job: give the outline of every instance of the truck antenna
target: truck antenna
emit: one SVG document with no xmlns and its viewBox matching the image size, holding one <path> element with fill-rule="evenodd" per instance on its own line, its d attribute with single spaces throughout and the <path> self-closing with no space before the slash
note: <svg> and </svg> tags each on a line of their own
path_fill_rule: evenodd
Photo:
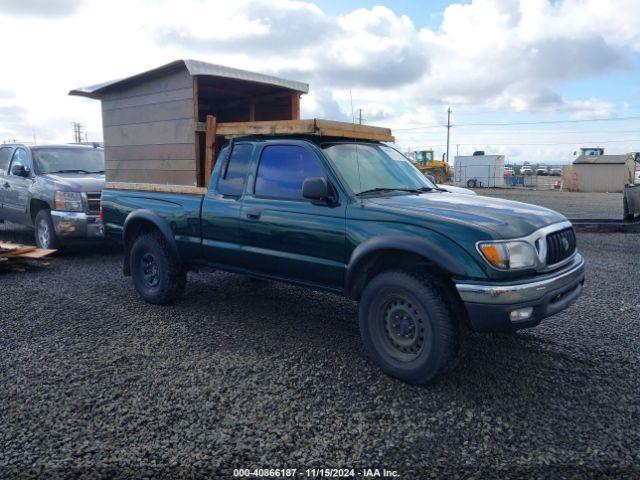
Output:
<svg viewBox="0 0 640 480">
<path fill-rule="evenodd" d="M 354 141 L 356 160 L 358 177 L 359 185 L 359 192 L 363 191 L 362 184 L 360 171 L 359 156 L 358 145 L 357 140 L 354 135 Z M 352 93 L 351 89 L 349 90 L 350 96 L 351 114 L 354 131 L 355 133 L 355 120 L 353 104 L 353 100 Z M 359 197 L 361 206 L 363 206 L 364 202 L 363 198 Z"/>
</svg>

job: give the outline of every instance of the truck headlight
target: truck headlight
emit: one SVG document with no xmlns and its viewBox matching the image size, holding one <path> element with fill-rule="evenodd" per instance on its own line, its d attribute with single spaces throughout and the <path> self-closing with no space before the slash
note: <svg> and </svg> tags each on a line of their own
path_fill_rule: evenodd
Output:
<svg viewBox="0 0 640 480">
<path fill-rule="evenodd" d="M 505 270 L 526 268 L 535 266 L 537 262 L 537 253 L 534 247 L 529 243 L 522 241 L 514 241 L 510 242 L 483 242 L 477 245 L 479 249 L 486 261 L 496 268 Z"/>
<path fill-rule="evenodd" d="M 83 207 L 82 197 L 80 192 L 56 191 L 54 197 L 54 210 L 70 211 L 74 211 L 79 212 L 84 210 Z"/>
</svg>

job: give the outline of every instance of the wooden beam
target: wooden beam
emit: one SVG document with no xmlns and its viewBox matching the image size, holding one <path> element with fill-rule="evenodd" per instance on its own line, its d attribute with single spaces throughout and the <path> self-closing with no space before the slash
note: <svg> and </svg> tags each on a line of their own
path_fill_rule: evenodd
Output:
<svg viewBox="0 0 640 480">
<path fill-rule="evenodd" d="M 291 119 L 294 120 L 299 120 L 300 118 L 300 93 L 296 92 L 293 92 L 291 98 Z"/>
<path fill-rule="evenodd" d="M 213 169 L 216 155 L 216 148 L 215 148 L 217 124 L 215 116 L 209 115 L 206 118 L 206 123 L 205 156 L 204 183 L 205 187 L 209 186 L 210 177 Z"/>
<path fill-rule="evenodd" d="M 235 122 L 227 122 L 219 123 L 217 127 L 217 134 L 228 136 L 251 135 L 271 135 L 294 134 L 310 134 L 315 131 L 314 120 L 280 120 L 278 121 Z"/>
<path fill-rule="evenodd" d="M 217 135 L 230 137 L 252 135 L 291 135 L 300 134 L 331 136 L 352 139 L 360 139 L 393 142 L 394 138 L 390 129 L 378 127 L 341 122 L 313 119 L 303 120 L 261 121 L 251 122 L 222 122 L 217 124 Z"/>
<path fill-rule="evenodd" d="M 202 167 L 202 162 L 200 148 L 201 137 L 198 132 L 194 132 L 195 164 L 196 164 L 195 173 L 196 185 L 200 186 L 204 185 Z M 192 84 L 193 92 L 194 122 L 199 122 L 199 108 L 198 77 L 194 75 Z"/>
<path fill-rule="evenodd" d="M 198 195 L 203 195 L 207 193 L 207 189 L 203 187 L 180 185 L 172 185 L 150 184 L 139 183 L 119 182 L 107 182 L 104 186 L 105 189 L 118 190 L 128 190 L 152 192 L 175 193 L 193 194 Z"/>
</svg>

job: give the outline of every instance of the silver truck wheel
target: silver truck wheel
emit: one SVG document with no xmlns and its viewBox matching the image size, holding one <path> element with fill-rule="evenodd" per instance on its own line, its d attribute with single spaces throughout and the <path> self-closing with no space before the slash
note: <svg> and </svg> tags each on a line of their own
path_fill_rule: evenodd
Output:
<svg viewBox="0 0 640 480">
<path fill-rule="evenodd" d="M 56 249 L 59 245 L 59 240 L 55 232 L 49 211 L 45 210 L 41 210 L 37 215 L 35 221 L 35 238 L 36 244 L 39 248 L 48 249 Z"/>
</svg>

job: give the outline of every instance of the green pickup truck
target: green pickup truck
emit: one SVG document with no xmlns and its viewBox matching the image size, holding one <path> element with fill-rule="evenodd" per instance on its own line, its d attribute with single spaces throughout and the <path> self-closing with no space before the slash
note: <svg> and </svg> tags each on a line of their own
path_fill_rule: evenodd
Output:
<svg viewBox="0 0 640 480">
<path fill-rule="evenodd" d="M 400 152 L 382 143 L 317 136 L 292 135 L 288 136 L 247 136 L 231 140 L 220 151 L 207 190 L 183 193 L 149 189 L 105 188 L 102 199 L 102 214 L 106 234 L 124 242 L 124 270 L 143 299 L 156 305 L 172 302 L 184 291 L 188 270 L 207 267 L 329 291 L 359 301 L 359 322 L 362 339 L 372 359 L 388 374 L 412 383 L 424 383 L 439 377 L 456 363 L 462 328 L 484 331 L 510 331 L 537 325 L 541 320 L 566 308 L 580 295 L 584 279 L 584 260 L 576 249 L 576 237 L 570 221 L 555 211 L 523 203 L 447 192 L 431 183 Z"/>
</svg>

